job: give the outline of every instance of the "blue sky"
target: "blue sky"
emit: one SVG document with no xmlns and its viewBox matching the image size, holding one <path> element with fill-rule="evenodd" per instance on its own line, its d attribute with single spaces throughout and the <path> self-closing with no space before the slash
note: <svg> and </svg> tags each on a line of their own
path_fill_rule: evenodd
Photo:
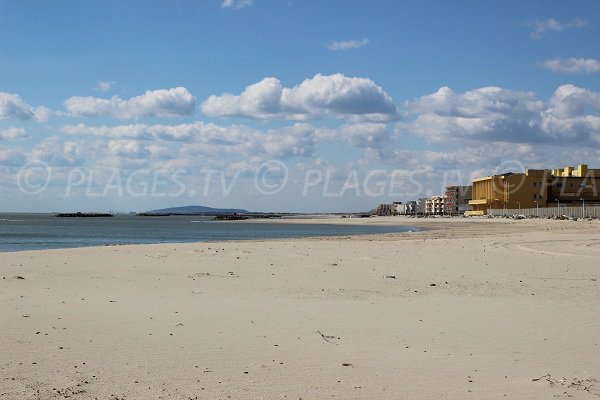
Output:
<svg viewBox="0 0 600 400">
<path fill-rule="evenodd" d="M 597 1 L 407 2 L 216 0 L 188 1 L 0 1 L 0 208 L 11 211 L 42 211 L 84 209 L 140 210 L 175 205 L 196 204 L 282 211 L 352 211 L 368 209 L 383 201 L 404 200 L 440 193 L 446 183 L 467 183 L 473 177 L 516 167 L 555 167 L 583 162 L 600 168 L 600 5 Z"/>
</svg>

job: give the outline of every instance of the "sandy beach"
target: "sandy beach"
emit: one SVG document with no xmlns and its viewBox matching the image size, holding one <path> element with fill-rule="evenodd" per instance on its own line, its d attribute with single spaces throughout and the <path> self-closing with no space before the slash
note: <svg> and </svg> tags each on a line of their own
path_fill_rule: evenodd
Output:
<svg viewBox="0 0 600 400">
<path fill-rule="evenodd" d="M 551 399 L 555 398 L 600 399 L 600 221 L 511 220 L 507 219 L 417 219 L 384 217 L 361 220 L 335 218 L 318 222 L 402 224 L 424 228 L 418 232 L 352 237 L 186 244 L 119 246 L 10 253 L 0 253 L 1 277 L 0 285 L 1 399 L 328 399 Z"/>
</svg>

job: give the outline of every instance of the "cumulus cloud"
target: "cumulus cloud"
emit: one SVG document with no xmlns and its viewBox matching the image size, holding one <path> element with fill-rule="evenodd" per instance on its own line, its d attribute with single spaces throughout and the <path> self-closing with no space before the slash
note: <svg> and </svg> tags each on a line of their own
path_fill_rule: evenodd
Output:
<svg viewBox="0 0 600 400">
<path fill-rule="evenodd" d="M 89 126 L 82 124 L 64 126 L 63 131 L 68 134 L 83 137 L 110 138 L 109 145 L 110 153 L 114 155 L 123 155 L 127 150 L 134 154 L 141 154 L 143 149 L 150 149 L 149 145 L 141 147 L 140 141 L 151 141 L 155 144 L 169 142 L 186 142 L 186 154 L 195 153 L 213 157 L 217 155 L 234 154 L 246 156 L 265 156 L 281 158 L 300 157 L 310 156 L 314 153 L 317 134 L 323 130 L 304 123 L 297 123 L 291 126 L 271 129 L 264 131 L 254 129 L 244 125 L 236 125 L 224 126 L 198 121 L 190 124 L 168 125 L 154 125 L 136 124 L 116 126 Z"/>
<path fill-rule="evenodd" d="M 584 27 L 588 24 L 586 21 L 580 18 L 576 18 L 566 21 L 562 21 L 562 22 L 552 18 L 547 18 L 547 19 L 531 21 L 528 25 L 533 26 L 533 30 L 530 34 L 531 38 L 537 40 L 541 39 L 547 32 L 552 31 L 563 31 L 567 29 L 575 29 Z"/>
<path fill-rule="evenodd" d="M 284 159 L 292 157 L 309 157 L 315 152 L 317 144 L 323 142 L 347 143 L 355 147 L 381 149 L 390 145 L 392 140 L 386 124 L 365 122 L 345 124 L 336 128 L 324 128 L 305 123 L 296 123 L 290 126 L 261 130 L 238 124 L 226 126 L 198 121 L 190 124 L 167 125 L 159 124 L 154 125 L 138 124 L 111 126 L 90 126 L 82 124 L 63 126 L 63 132 L 72 136 L 102 138 L 120 141 L 126 140 L 141 141 L 150 141 L 154 143 L 171 143 L 182 142 L 199 153 L 211 156 L 215 154 L 236 153 L 247 156 L 262 155 Z"/>
<path fill-rule="evenodd" d="M 70 98 L 65 101 L 65 107 L 72 116 L 81 117 L 93 117 L 106 116 L 121 119 L 137 119 L 151 117 L 175 117 L 193 114 L 195 106 L 195 98 L 183 87 L 176 88 L 147 91 L 142 95 L 126 99 L 122 99 L 118 96 L 114 96 L 109 99 L 94 97 L 83 97 L 75 96 Z"/>
<path fill-rule="evenodd" d="M 567 85 L 563 85 L 556 89 L 549 102 L 550 109 L 547 111 L 561 118 L 572 118 L 585 115 L 588 107 L 597 111 L 600 111 L 600 93 L 569 84 Z"/>
<path fill-rule="evenodd" d="M 537 99 L 532 92 L 518 92 L 496 87 L 486 87 L 462 93 L 457 93 L 446 87 L 442 87 L 436 92 L 406 104 L 407 109 L 416 114 L 416 120 L 409 122 L 411 132 L 425 138 L 431 142 L 443 142 L 449 140 L 463 138 L 472 138 L 492 140 L 504 140 L 513 141 L 522 139 L 535 128 L 536 117 L 544 108 L 544 103 Z"/>
<path fill-rule="evenodd" d="M 108 152 L 110 155 L 125 156 L 125 157 L 142 158 L 150 154 L 149 150 L 138 141 L 134 140 L 110 140 L 107 145 Z"/>
<path fill-rule="evenodd" d="M 343 172 L 348 168 L 362 169 L 365 174 L 372 169 L 404 170 L 407 178 L 415 177 L 422 181 L 424 189 L 417 197 L 432 189 L 434 195 L 447 184 L 469 182 L 472 177 L 491 173 L 507 159 L 520 161 L 525 167 L 548 168 L 583 161 L 593 164 L 600 156 L 600 92 L 572 85 L 562 85 L 548 98 L 542 100 L 535 93 L 494 87 L 483 87 L 464 92 L 456 92 L 447 87 L 405 103 L 395 133 L 389 119 L 397 114 L 396 107 L 383 90 L 368 79 L 346 77 L 339 74 L 336 78 L 319 75 L 291 88 L 285 88 L 277 79 L 269 78 L 250 86 L 238 96 L 220 97 L 222 109 L 231 109 L 238 115 L 259 118 L 301 119 L 335 117 L 338 121 L 222 125 L 200 121 L 174 124 L 154 124 L 129 121 L 116 126 L 76 124 L 64 126 L 59 136 L 44 139 L 27 151 L 17 148 L 14 143 L 0 142 L 0 188 L 3 168 L 14 175 L 19 166 L 31 160 L 42 160 L 59 170 L 63 167 L 105 167 L 127 169 L 174 170 L 185 169 L 181 178 L 196 182 L 199 188 L 204 184 L 197 172 L 204 169 L 213 169 L 235 175 L 239 170 L 246 179 L 265 161 L 276 159 L 304 168 L 320 168 L 325 173 L 330 167 Z M 371 94 L 379 106 L 368 111 L 389 118 L 383 122 L 360 118 L 364 109 L 361 102 Z M 0 128 L 0 140 L 17 139 L 26 135 L 24 127 Z M 291 175 L 290 182 L 303 180 Z M 341 173 L 342 184 L 348 175 Z M 423 146 L 423 141 L 437 146 Z M 388 113 L 380 113 L 389 105 Z M 415 137 L 422 139 L 415 144 Z"/>
<path fill-rule="evenodd" d="M 541 63 L 542 67 L 553 72 L 570 74 L 589 73 L 600 73 L 600 61 L 592 58 L 587 59 L 581 58 L 567 58 L 563 59 L 558 58 L 547 60 Z"/>
<path fill-rule="evenodd" d="M 522 92 L 493 87 L 486 87 L 462 93 L 457 93 L 446 87 L 440 88 L 437 92 L 406 103 L 406 108 L 412 112 L 412 118 L 397 124 L 398 130 L 402 133 L 409 133 L 420 136 L 433 143 L 448 143 L 453 141 L 468 140 L 534 143 L 553 141 L 562 143 L 576 139 L 578 144 L 589 143 L 600 131 L 600 118 L 591 110 L 600 111 L 600 93 L 570 85 L 564 85 L 557 88 L 547 104 L 540 100 L 532 92 Z"/>
<path fill-rule="evenodd" d="M 295 124 L 294 126 L 270 130 L 267 133 L 264 138 L 264 142 L 261 144 L 262 150 L 268 157 L 272 158 L 287 159 L 293 157 L 308 157 L 313 155 L 315 151 L 315 143 L 314 128 L 307 124 Z"/>
<path fill-rule="evenodd" d="M 218 96 L 211 96 L 201 104 L 201 109 L 206 115 L 224 117 L 238 117 L 273 120 L 277 119 L 300 120 L 321 118 L 327 116 L 332 116 L 340 118 L 359 116 L 363 118 L 394 118 L 397 114 L 397 110 L 391 98 L 383 89 L 368 78 L 348 77 L 340 73 L 332 75 L 324 75 L 318 74 L 296 86 L 289 88 L 283 87 L 278 79 L 271 77 L 249 86 L 239 95 L 225 94 Z"/>
<path fill-rule="evenodd" d="M 239 9 L 251 6 L 254 4 L 254 0 L 222 0 L 221 2 L 221 6 L 222 8 L 226 8 Z"/>
<path fill-rule="evenodd" d="M 66 140 L 58 136 L 51 136 L 41 141 L 29 152 L 28 156 L 29 160 L 40 160 L 45 162 L 51 166 L 59 166 L 64 167 L 81 165 L 89 158 L 93 156 L 94 150 L 89 147 L 85 147 L 82 142 Z"/>
<path fill-rule="evenodd" d="M 4 129 L 0 129 L 0 140 L 12 140 L 29 137 L 28 136 L 24 128 L 16 127 L 11 127 Z"/>
<path fill-rule="evenodd" d="M 600 93 L 577 87 L 573 85 L 564 85 L 559 87 L 551 98 L 547 109 L 542 116 L 542 128 L 545 133 L 554 138 L 567 138 L 573 140 L 578 140 L 583 143 L 589 138 L 597 143 L 596 139 L 600 137 L 600 118 L 597 114 L 600 110 Z"/>
<path fill-rule="evenodd" d="M 382 123 L 354 123 L 344 125 L 339 128 L 339 134 L 340 138 L 357 147 L 370 148 L 381 148 L 391 145 L 391 140 L 386 125 Z"/>
<path fill-rule="evenodd" d="M 50 115 L 50 110 L 42 106 L 34 108 L 22 100 L 19 95 L 10 93 L 0 92 L 0 119 L 36 120 L 42 122 L 47 120 Z"/>
<path fill-rule="evenodd" d="M 533 92 L 521 92 L 504 89 L 497 87 L 485 87 L 462 93 L 457 93 L 447 87 L 443 87 L 433 94 L 424 96 L 408 105 L 409 109 L 421 114 L 434 113 L 438 115 L 469 118 L 478 117 L 509 115 L 528 115 L 542 110 L 544 106 L 543 102 L 537 99 Z"/>
<path fill-rule="evenodd" d="M 369 40 L 366 38 L 362 38 L 364 39 L 356 40 L 333 41 L 327 44 L 327 48 L 331 50 L 337 51 L 344 50 L 355 49 L 363 47 L 369 44 Z"/>
<path fill-rule="evenodd" d="M 25 120 L 34 118 L 35 114 L 34 108 L 25 103 L 18 95 L 9 93 L 0 92 L 0 119 L 18 119 Z"/>
</svg>

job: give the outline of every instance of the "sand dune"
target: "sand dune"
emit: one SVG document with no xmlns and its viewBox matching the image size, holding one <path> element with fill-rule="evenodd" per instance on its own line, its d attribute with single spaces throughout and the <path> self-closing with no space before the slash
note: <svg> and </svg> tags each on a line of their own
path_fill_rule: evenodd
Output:
<svg viewBox="0 0 600 400">
<path fill-rule="evenodd" d="M 365 220 L 328 220 L 337 223 L 399 223 L 419 226 L 425 230 L 411 233 L 355 237 L 164 245 L 120 246 L 0 254 L 1 399 L 325 399 L 465 399 L 547 399 L 556 398 L 595 399 L 600 395 L 600 221 L 582 221 L 378 218 Z"/>
</svg>

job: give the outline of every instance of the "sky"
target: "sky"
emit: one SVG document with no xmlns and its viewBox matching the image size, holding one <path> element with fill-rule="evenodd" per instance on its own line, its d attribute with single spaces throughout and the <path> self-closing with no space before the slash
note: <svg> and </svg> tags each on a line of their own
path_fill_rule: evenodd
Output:
<svg viewBox="0 0 600 400">
<path fill-rule="evenodd" d="M 83 211 L 141 211 L 171 206 L 196 205 L 243 208 L 256 211 L 323 212 L 351 212 L 368 210 L 383 202 L 412 200 L 442 193 L 448 184 L 469 184 L 472 179 L 496 173 L 520 172 L 527 168 L 555 168 L 582 163 L 600 169 L 600 1 L 505 1 L 197 0 L 145 1 L 71 0 L 0 0 L 0 211 L 22 212 Z"/>
</svg>

